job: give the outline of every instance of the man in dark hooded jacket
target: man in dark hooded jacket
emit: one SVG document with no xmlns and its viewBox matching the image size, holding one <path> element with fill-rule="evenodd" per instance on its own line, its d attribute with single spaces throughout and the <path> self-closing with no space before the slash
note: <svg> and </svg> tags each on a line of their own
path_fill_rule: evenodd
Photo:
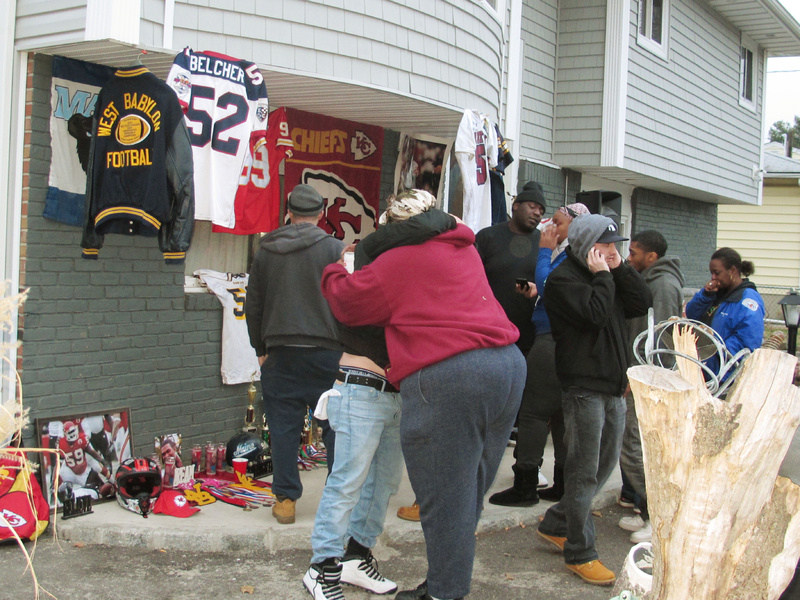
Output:
<svg viewBox="0 0 800 600">
<path fill-rule="evenodd" d="M 538 531 L 539 535 L 563 551 L 566 567 L 590 584 L 611 585 L 616 576 L 600 562 L 595 546 L 595 532 L 591 514 L 591 501 L 618 463 L 625 420 L 625 404 L 622 396 L 627 385 L 626 372 L 632 357 L 626 318 L 645 315 L 652 302 L 652 297 L 642 277 L 621 259 L 614 243 L 627 239 L 618 235 L 616 223 L 608 217 L 592 214 L 578 216 L 570 225 L 567 258 L 550 274 L 545 287 L 544 300 L 556 346 L 556 370 L 562 389 L 567 451 L 565 466 L 565 492 L 561 500 L 547 511 Z"/>
<path fill-rule="evenodd" d="M 265 416 L 270 428 L 274 476 L 272 490 L 277 498 L 272 513 L 281 524 L 295 523 L 295 504 L 303 492 L 297 466 L 297 452 L 307 408 L 314 409 L 321 394 L 330 389 L 337 377 L 343 347 L 340 341 L 339 326 L 321 292 L 320 283 L 324 267 L 339 260 L 344 244 L 316 226 L 325 205 L 320 194 L 309 185 L 300 184 L 290 193 L 287 206 L 291 223 L 263 236 L 252 265 L 247 292 L 246 318 L 250 340 L 261 363 L 261 379 Z M 334 457 L 334 436 L 327 421 L 321 421 L 330 470 Z"/>
</svg>

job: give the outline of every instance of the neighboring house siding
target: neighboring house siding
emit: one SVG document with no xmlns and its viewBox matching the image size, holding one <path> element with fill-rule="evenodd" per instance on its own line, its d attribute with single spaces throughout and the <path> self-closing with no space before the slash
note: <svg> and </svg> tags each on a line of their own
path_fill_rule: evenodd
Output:
<svg viewBox="0 0 800 600">
<path fill-rule="evenodd" d="M 575 196 L 581 189 L 581 173 L 564 169 L 557 169 L 527 161 L 521 161 L 519 168 L 519 181 L 518 186 L 520 190 L 524 184 L 530 181 L 535 181 L 541 184 L 547 203 L 547 209 L 544 217 L 550 217 L 559 206 L 575 202 Z"/>
<path fill-rule="evenodd" d="M 107 235 L 98 261 L 82 260 L 80 251 L 81 229 L 42 218 L 51 155 L 49 130 L 51 58 L 37 54 L 35 62 L 30 148 L 25 285 L 31 290 L 22 311 L 24 318 L 21 377 L 26 406 L 36 418 L 99 411 L 117 407 L 130 407 L 135 454 L 150 454 L 155 435 L 178 431 L 186 441 L 226 440 L 241 428 L 244 417 L 247 385 L 222 386 L 220 374 L 222 310 L 214 295 L 183 295 L 184 265 L 165 265 L 156 238 Z"/>
<path fill-rule="evenodd" d="M 558 39 L 558 2 L 554 0 L 524 0 L 523 5 L 521 33 L 524 45 L 521 125 L 520 148 L 519 153 L 523 156 L 544 161 L 553 161 L 553 151 L 556 71 L 556 50 Z"/>
<path fill-rule="evenodd" d="M 433 3 L 407 2 L 402 3 L 390 0 L 342 0 L 338 1 L 285 0 L 281 2 L 243 2 L 222 8 L 177 2 L 175 10 L 174 48 L 208 49 L 251 60 L 265 67 L 294 70 L 389 89 L 456 106 L 481 110 L 497 120 L 500 101 L 503 28 L 490 8 L 470 0 L 437 1 Z"/>
<path fill-rule="evenodd" d="M 565 166 L 596 166 L 600 164 L 602 121 L 606 14 L 606 0 L 563 0 L 560 2 L 556 83 L 556 116 L 553 136 L 554 142 L 554 153 L 553 162 Z"/>
<path fill-rule="evenodd" d="M 632 171 L 691 188 L 751 203 L 756 202 L 759 183 L 752 178 L 753 166 L 760 163 L 761 92 L 763 79 L 761 51 L 755 58 L 756 76 L 754 94 L 757 111 L 739 105 L 740 32 L 721 20 L 717 14 L 700 2 L 688 0 L 673 0 L 670 4 L 669 61 L 657 56 L 636 44 L 638 4 L 632 1 L 625 158 L 624 167 Z"/>
<path fill-rule="evenodd" d="M 744 259 L 753 261 L 757 270 L 751 278 L 756 284 L 772 286 L 800 287 L 800 189 L 795 182 L 792 186 L 764 186 L 763 203 L 761 207 L 720 205 L 718 215 L 718 245 L 734 247 Z"/>
<path fill-rule="evenodd" d="M 686 279 L 686 287 L 700 288 L 708 281 L 708 263 L 711 255 L 716 248 L 717 216 L 717 205 L 693 200 L 642 188 L 635 188 L 631 199 L 633 215 L 632 232 L 637 233 L 646 230 L 654 229 L 663 234 L 669 245 L 668 254 L 680 256 L 682 270 Z"/>
</svg>

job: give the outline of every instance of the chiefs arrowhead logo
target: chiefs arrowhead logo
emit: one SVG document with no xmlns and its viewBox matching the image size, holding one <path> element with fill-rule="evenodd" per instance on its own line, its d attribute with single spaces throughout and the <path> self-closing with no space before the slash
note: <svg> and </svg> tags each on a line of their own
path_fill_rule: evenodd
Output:
<svg viewBox="0 0 800 600">
<path fill-rule="evenodd" d="M 1 513 L 3 518 L 8 524 L 11 528 L 18 528 L 23 526 L 27 524 L 27 520 L 19 514 L 15 513 L 8 509 L 3 509 Z"/>
<path fill-rule="evenodd" d="M 356 161 L 364 160 L 373 154 L 378 149 L 372 141 L 364 132 L 357 130 L 351 140 L 351 151 Z"/>
</svg>

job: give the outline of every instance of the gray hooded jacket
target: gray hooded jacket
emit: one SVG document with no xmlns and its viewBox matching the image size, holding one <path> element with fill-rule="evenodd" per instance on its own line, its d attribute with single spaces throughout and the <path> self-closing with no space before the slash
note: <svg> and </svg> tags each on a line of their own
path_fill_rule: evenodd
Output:
<svg viewBox="0 0 800 600">
<path fill-rule="evenodd" d="M 284 226 L 264 236 L 254 259 L 247 288 L 246 305 L 246 318 L 250 340 L 258 356 L 264 356 L 270 347 L 286 345 L 305 345 L 337 350 L 344 349 L 339 340 L 339 326 L 321 292 L 321 277 L 324 267 L 338 260 L 344 244 L 312 223 L 301 223 Z"/>
<path fill-rule="evenodd" d="M 682 290 L 685 280 L 680 268 L 680 258 L 676 256 L 665 256 L 658 259 L 641 273 L 653 297 L 654 320 L 655 324 L 668 319 L 673 316 L 681 317 L 683 308 L 683 294 Z M 647 328 L 647 316 L 629 319 L 630 337 L 632 343 L 636 336 Z"/>
</svg>

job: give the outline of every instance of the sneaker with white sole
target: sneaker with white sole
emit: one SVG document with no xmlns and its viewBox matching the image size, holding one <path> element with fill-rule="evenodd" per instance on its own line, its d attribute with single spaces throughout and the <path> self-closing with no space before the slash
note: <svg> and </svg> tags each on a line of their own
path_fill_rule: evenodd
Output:
<svg viewBox="0 0 800 600">
<path fill-rule="evenodd" d="M 341 564 L 342 569 L 341 576 L 341 582 L 362 588 L 379 595 L 386 594 L 396 591 L 398 587 L 396 583 L 383 577 L 377 569 L 377 562 L 370 551 L 366 557 L 356 556 L 346 556 L 342 559 Z"/>
<path fill-rule="evenodd" d="M 325 563 L 312 564 L 303 577 L 303 585 L 312 597 L 316 600 L 344 600 L 344 595 L 341 586 L 342 565 L 336 561 L 332 561 L 336 564 L 327 564 L 328 558 Z"/>
<path fill-rule="evenodd" d="M 637 532 L 645 526 L 645 521 L 638 515 L 634 515 L 632 516 L 627 516 L 620 519 L 618 523 L 619 527 L 625 530 L 633 532 Z"/>
<path fill-rule="evenodd" d="M 630 541 L 635 544 L 652 541 L 652 528 L 650 520 L 644 522 L 643 527 L 636 531 L 632 533 L 630 537 Z"/>
</svg>

